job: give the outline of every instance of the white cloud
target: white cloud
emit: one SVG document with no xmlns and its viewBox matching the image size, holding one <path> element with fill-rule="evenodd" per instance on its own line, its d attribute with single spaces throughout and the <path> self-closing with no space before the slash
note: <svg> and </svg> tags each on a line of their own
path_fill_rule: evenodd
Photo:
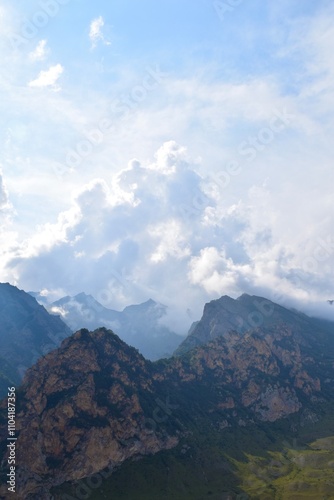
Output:
<svg viewBox="0 0 334 500">
<path fill-rule="evenodd" d="M 1 168 L 0 169 L 0 226 L 1 240 L 3 244 L 3 249 L 7 247 L 7 242 L 12 240 L 12 235 L 6 242 L 7 232 L 9 229 L 12 218 L 15 213 L 11 202 L 9 196 L 8 190 L 4 181 Z M 1 242 L 0 247 L 1 249 Z"/>
<path fill-rule="evenodd" d="M 71 208 L 61 214 L 55 224 L 45 224 L 17 250 L 9 266 L 27 288 L 67 289 L 70 294 L 86 289 L 98 297 L 105 290 L 109 290 L 113 298 L 113 307 L 128 305 L 129 301 L 137 302 L 146 299 L 148 294 L 159 300 L 161 293 L 160 280 L 170 276 L 169 266 L 173 263 L 173 268 L 182 272 L 186 281 L 186 270 L 182 262 L 189 257 L 191 250 L 188 240 L 191 236 L 189 224 L 198 225 L 201 214 L 196 214 L 191 222 L 183 212 L 183 205 L 191 202 L 194 191 L 198 190 L 201 179 L 183 159 L 184 148 L 177 148 L 175 143 L 171 142 L 162 146 L 158 159 L 165 150 L 166 156 L 173 157 L 176 168 L 173 174 L 167 176 L 158 168 L 152 168 L 152 164 L 143 166 L 137 162 L 132 162 L 129 167 L 120 172 L 109 184 L 98 178 L 86 186 L 76 195 Z M 35 275 L 34 284 L 30 282 Z M 183 184 L 188 179 L 188 185 Z M 174 281 L 172 286 L 178 286 Z"/>
<path fill-rule="evenodd" d="M 8 193 L 5 185 L 3 179 L 1 169 L 0 172 L 0 211 L 8 207 L 9 202 L 8 197 Z"/>
<path fill-rule="evenodd" d="M 93 20 L 90 25 L 89 36 L 91 43 L 91 47 L 94 48 L 97 46 L 98 42 L 101 42 L 106 45 L 110 45 L 109 41 L 105 39 L 103 32 L 104 22 L 104 20 L 102 16 L 98 16 L 100 17 L 93 19 Z"/>
<path fill-rule="evenodd" d="M 328 210 L 328 199 L 324 196 L 317 213 L 308 211 L 308 225 L 305 226 L 305 205 L 302 201 L 315 186 L 305 186 L 296 194 L 294 183 L 287 192 L 263 185 L 253 185 L 248 189 L 243 200 L 236 204 L 226 204 L 223 197 L 214 200 L 203 192 L 205 180 L 198 174 L 185 149 L 171 140 L 160 147 L 153 162 L 144 165 L 135 159 L 108 183 L 101 179 L 96 179 L 78 191 L 69 210 L 60 214 L 56 223 L 42 225 L 35 235 L 18 248 L 7 268 L 20 278 L 21 287 L 40 289 L 46 287 L 51 290 L 65 289 L 71 295 L 84 291 L 91 293 L 105 305 L 116 308 L 145 300 L 150 297 L 179 309 L 198 311 L 184 316 L 183 321 L 198 318 L 203 303 L 224 294 L 236 296 L 244 292 L 255 293 L 272 298 L 273 291 L 281 293 L 290 304 L 307 307 L 311 302 L 324 302 L 331 295 L 332 285 L 330 277 L 334 266 L 334 246 L 329 240 L 326 250 L 322 250 L 321 238 L 325 240 L 334 222 L 330 216 L 319 226 L 317 218 Z M 295 210 L 300 203 L 304 210 Z"/>
<path fill-rule="evenodd" d="M 186 150 L 184 147 L 180 147 L 175 141 L 168 141 L 161 147 L 159 149 L 155 155 L 156 161 L 147 167 L 167 175 L 170 175 L 176 172 L 177 166 L 183 165 L 182 163 L 186 164 Z"/>
<path fill-rule="evenodd" d="M 0 5 L 0 41 L 5 37 L 10 37 L 13 27 L 13 17 L 14 19 L 13 7 L 10 3 L 6 5 L 5 6 L 3 1 L 3 5 Z"/>
<path fill-rule="evenodd" d="M 44 39 L 39 41 L 36 47 L 33 51 L 29 53 L 29 59 L 35 62 L 36 61 L 40 61 L 44 60 L 47 56 L 49 52 L 49 50 L 46 45 L 47 45 L 47 41 L 48 40 Z"/>
<path fill-rule="evenodd" d="M 59 86 L 56 86 L 57 82 L 64 70 L 63 66 L 60 64 L 52 66 L 47 70 L 41 71 L 36 79 L 29 82 L 29 87 L 42 88 L 46 87 L 50 87 L 54 90 L 60 90 Z"/>
<path fill-rule="evenodd" d="M 157 225 L 147 228 L 148 234 L 154 239 L 158 240 L 158 244 L 151 256 L 151 261 L 157 263 L 165 261 L 169 256 L 181 259 L 189 256 L 191 252 L 187 240 L 183 225 L 180 221 L 173 219 Z"/>
<path fill-rule="evenodd" d="M 23 64 L 30 53 L 43 54 L 47 44 L 27 45 L 13 55 L 4 51 L 4 75 L 1 81 L 7 93 L 0 106 L 7 140 L 1 152 L 12 203 L 18 211 L 15 227 L 20 229 L 20 245 L 14 235 L 0 239 L 7 254 L 1 254 L 2 263 L 10 262 L 2 276 L 16 280 L 24 288 L 64 290 L 64 294 L 84 291 L 108 297 L 112 308 L 152 297 L 165 303 L 170 301 L 198 311 L 193 319 L 198 319 L 204 302 L 225 293 L 235 295 L 245 292 L 269 295 L 274 289 L 305 304 L 332 298 L 333 255 L 329 252 L 319 261 L 319 242 L 331 234 L 333 223 L 332 174 L 334 110 L 333 62 L 330 56 L 334 43 L 330 9 L 311 19 L 306 16 L 296 25 L 290 19 L 286 49 L 277 60 L 246 76 L 236 67 L 222 75 L 221 66 L 200 68 L 196 61 L 196 72 L 184 67 L 183 76 L 173 73 L 154 80 L 143 63 L 138 74 L 129 70 L 129 66 L 117 68 L 109 90 L 118 105 L 113 107 L 108 97 L 80 82 L 83 92 L 77 92 L 77 81 L 67 93 L 34 92 L 21 86 L 22 74 L 27 82 L 31 64 Z M 263 128 L 267 129 L 276 111 L 285 109 L 293 116 L 291 124 L 275 135 L 270 143 L 257 145 L 252 162 L 237 150 L 242 142 L 256 139 Z M 40 73 L 28 86 L 57 89 L 62 66 L 58 65 Z M 90 131 L 97 128 L 104 117 L 116 125 L 98 144 L 87 141 Z M 93 19 L 90 31 L 92 46 L 105 42 L 103 17 Z M 79 165 L 66 169 L 66 150 L 79 151 L 83 143 L 93 151 L 86 155 L 83 146 Z M 226 175 L 231 161 L 240 163 L 240 173 Z M 71 203 L 71 192 L 79 185 L 84 185 Z M 65 175 L 57 177 L 55 166 L 64 167 Z M 128 168 L 121 169 L 133 155 L 143 160 L 131 161 Z M 191 160 L 185 148 L 178 144 L 187 145 L 196 160 Z M 9 197 L 0 189 L 4 207 Z M 160 70 L 165 71 L 163 58 Z"/>
<path fill-rule="evenodd" d="M 2 281 L 9 281 L 15 279 L 13 273 L 10 272 L 7 279 L 7 272 L 5 268 L 7 262 L 15 255 L 18 248 L 17 240 L 18 236 L 16 232 L 12 228 L 12 220 L 15 215 L 15 212 L 9 199 L 9 194 L 4 181 L 1 169 L 0 170 L 0 274 L 2 277 Z"/>
</svg>

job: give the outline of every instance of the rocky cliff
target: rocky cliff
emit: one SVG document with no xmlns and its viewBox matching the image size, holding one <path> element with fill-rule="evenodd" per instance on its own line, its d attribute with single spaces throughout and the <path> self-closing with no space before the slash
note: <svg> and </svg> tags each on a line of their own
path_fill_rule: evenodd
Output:
<svg viewBox="0 0 334 500">
<path fill-rule="evenodd" d="M 146 360 L 134 349 L 128 346 L 109 330 L 101 329 L 91 333 L 84 329 L 64 341 L 59 349 L 48 354 L 28 371 L 18 397 L 19 404 L 17 419 L 17 462 L 19 466 L 18 498 L 48 499 L 50 487 L 89 476 L 105 468 L 121 465 L 127 458 L 138 458 L 171 448 L 198 428 L 204 434 L 214 428 L 222 431 L 264 423 L 273 423 L 297 413 L 311 415 L 316 422 L 323 404 L 334 399 L 333 373 L 334 359 L 333 338 L 330 333 L 318 330 L 304 332 L 299 324 L 294 330 L 290 325 L 279 324 L 250 330 L 243 334 L 232 330 L 181 356 L 152 363 Z M 3 454 L 6 448 L 6 408 L 4 402 L 1 423 L 1 445 Z M 6 462 L 4 458 L 2 471 L 5 475 Z"/>
<path fill-rule="evenodd" d="M 152 432 L 150 421 L 146 416 L 150 415 L 156 407 L 157 390 L 151 364 L 135 350 L 128 346 L 109 330 L 101 329 L 91 333 L 83 329 L 63 342 L 61 348 L 47 355 L 28 371 L 18 397 L 17 432 L 19 436 L 17 443 L 17 462 L 20 466 L 19 498 L 48 498 L 49 486 L 89 475 L 110 465 L 115 466 L 132 456 L 149 454 L 176 445 L 178 436 L 167 434 L 162 425 L 158 432 Z"/>
</svg>

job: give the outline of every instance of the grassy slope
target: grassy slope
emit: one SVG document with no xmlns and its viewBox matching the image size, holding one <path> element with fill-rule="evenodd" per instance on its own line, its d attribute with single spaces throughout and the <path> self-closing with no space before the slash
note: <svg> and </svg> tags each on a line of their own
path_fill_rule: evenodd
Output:
<svg viewBox="0 0 334 500">
<path fill-rule="evenodd" d="M 146 457 L 141 460 L 126 462 L 97 488 L 90 491 L 87 497 L 92 500 L 108 499 L 117 500 L 211 500 L 238 499 L 271 500 L 334 499 L 331 493 L 334 489 L 333 475 L 334 461 L 334 439 L 327 436 L 334 436 L 334 423 L 331 416 L 333 408 L 328 407 L 325 415 L 318 423 L 300 426 L 300 422 L 297 416 L 270 425 L 266 424 L 250 428 L 236 426 L 219 431 L 211 429 L 201 433 L 193 427 L 190 434 L 184 438 L 175 449 L 161 452 L 154 456 Z M 75 485 L 68 484 L 54 490 L 55 499 L 78 498 L 75 492 Z M 327 438 L 310 445 L 314 440 Z M 62 496 L 66 491 L 71 497 Z"/>
<path fill-rule="evenodd" d="M 270 452 L 267 458 L 259 457 L 250 455 L 247 462 L 234 462 L 238 469 L 242 483 L 242 489 L 252 498 L 263 500 L 271 498 L 281 500 L 334 499 L 334 437 L 328 437 L 317 440 L 304 449 L 295 449 L 287 448 L 281 452 Z"/>
</svg>

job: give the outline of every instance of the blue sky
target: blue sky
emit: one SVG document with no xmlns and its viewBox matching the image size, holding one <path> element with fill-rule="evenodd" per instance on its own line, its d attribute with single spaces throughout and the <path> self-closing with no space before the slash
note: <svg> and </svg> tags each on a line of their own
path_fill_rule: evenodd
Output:
<svg viewBox="0 0 334 500">
<path fill-rule="evenodd" d="M 0 188 L 1 259 L 0 279 L 30 290 L 44 290 L 52 298 L 86 291 L 108 306 L 118 308 L 152 298 L 168 305 L 180 319 L 179 329 L 200 315 L 204 302 L 224 294 L 256 293 L 328 316 L 333 314 L 325 299 L 333 296 L 333 166 L 333 88 L 334 10 L 330 1 L 225 1 L 197 0 L 139 1 L 29 0 L 12 2 L 0 1 L 0 53 L 1 57 L 0 148 L 1 181 Z"/>
</svg>

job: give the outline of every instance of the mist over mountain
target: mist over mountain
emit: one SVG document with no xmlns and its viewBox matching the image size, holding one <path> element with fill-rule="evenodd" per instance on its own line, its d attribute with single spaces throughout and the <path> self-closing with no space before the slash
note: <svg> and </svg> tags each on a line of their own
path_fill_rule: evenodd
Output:
<svg viewBox="0 0 334 500">
<path fill-rule="evenodd" d="M 155 360 L 170 356 L 182 341 L 184 337 L 177 334 L 163 324 L 167 314 L 167 307 L 150 299 L 142 304 L 126 306 L 122 311 L 117 311 L 104 307 L 90 295 L 80 293 L 73 297 L 67 296 L 58 300 L 47 306 L 48 312 L 59 314 L 73 331 L 85 328 L 92 330 L 103 326 L 113 330 L 128 344 L 136 348 L 148 359 Z"/>
</svg>

